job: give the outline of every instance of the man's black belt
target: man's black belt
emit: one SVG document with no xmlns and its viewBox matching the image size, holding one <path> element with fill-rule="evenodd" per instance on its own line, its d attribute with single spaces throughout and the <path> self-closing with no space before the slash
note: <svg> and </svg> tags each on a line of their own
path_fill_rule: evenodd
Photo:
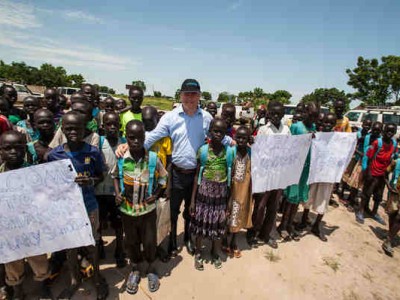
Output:
<svg viewBox="0 0 400 300">
<path fill-rule="evenodd" d="M 186 174 L 192 174 L 196 172 L 196 169 L 184 169 L 179 167 L 174 164 L 172 164 L 172 168 L 179 173 Z"/>
</svg>

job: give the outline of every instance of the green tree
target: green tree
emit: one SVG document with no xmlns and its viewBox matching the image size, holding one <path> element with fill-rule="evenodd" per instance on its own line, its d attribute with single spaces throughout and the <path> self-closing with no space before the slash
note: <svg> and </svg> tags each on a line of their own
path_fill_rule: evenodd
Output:
<svg viewBox="0 0 400 300">
<path fill-rule="evenodd" d="M 175 93 L 175 96 L 174 97 L 176 101 L 179 101 L 180 99 L 180 89 L 177 89 Z"/>
<path fill-rule="evenodd" d="M 225 91 L 226 92 L 221 92 L 218 96 L 217 101 L 220 102 L 229 102 L 230 98 L 230 97 L 229 93 Z"/>
<path fill-rule="evenodd" d="M 352 94 L 352 98 L 360 100 L 366 104 L 371 105 L 384 105 L 390 96 L 391 95 L 389 78 L 388 79 L 384 70 L 385 66 L 380 65 L 378 59 L 365 59 L 360 56 L 357 61 L 357 67 L 352 70 L 347 68 L 346 72 L 349 77 L 348 84 L 354 88 L 356 92 Z"/>
<path fill-rule="evenodd" d="M 382 59 L 381 70 L 389 84 L 389 90 L 394 101 L 398 104 L 400 101 L 400 56 L 395 56 L 391 55 L 391 56 L 382 57 Z"/>
<path fill-rule="evenodd" d="M 254 98 L 263 98 L 265 95 L 264 90 L 262 88 L 256 87 L 255 89 L 254 87 L 253 94 Z"/>
<path fill-rule="evenodd" d="M 349 108 L 350 101 L 349 96 L 343 90 L 339 90 L 336 88 L 316 88 L 312 93 L 304 95 L 300 101 L 304 103 L 313 102 L 314 102 L 321 106 L 326 106 L 330 108 L 332 107 L 334 101 L 340 99 L 345 101 L 347 109 Z"/>
<path fill-rule="evenodd" d="M 82 74 L 72 74 L 67 76 L 68 84 L 69 85 L 72 87 L 80 88 L 85 82 L 85 80 Z"/>
<path fill-rule="evenodd" d="M 39 70 L 40 72 L 40 79 L 39 83 L 47 87 L 51 87 L 66 86 L 68 82 L 66 70 L 62 67 L 60 66 L 56 67 L 51 64 L 45 63 L 46 64 L 42 64 Z"/>
<path fill-rule="evenodd" d="M 212 100 L 212 96 L 210 92 L 206 91 L 203 91 L 202 93 L 202 97 L 205 99 L 203 100 L 210 101 Z"/>
<path fill-rule="evenodd" d="M 132 85 L 137 86 L 142 88 L 143 92 L 147 91 L 146 90 L 146 86 L 145 82 L 140 80 L 135 80 L 137 81 L 132 81 Z"/>
<path fill-rule="evenodd" d="M 162 93 L 159 91 L 155 91 L 153 92 L 154 96 L 154 97 L 158 97 L 158 98 L 162 97 Z"/>
<path fill-rule="evenodd" d="M 278 90 L 271 94 L 267 94 L 267 97 L 269 100 L 278 101 L 284 104 L 290 104 L 290 99 L 292 96 L 293 95 L 289 92 L 285 90 Z"/>
</svg>

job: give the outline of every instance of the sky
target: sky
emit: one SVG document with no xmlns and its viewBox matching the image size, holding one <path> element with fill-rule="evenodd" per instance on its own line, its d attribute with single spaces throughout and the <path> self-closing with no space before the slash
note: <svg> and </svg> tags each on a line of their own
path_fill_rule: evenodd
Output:
<svg viewBox="0 0 400 300">
<path fill-rule="evenodd" d="M 0 58 L 7 63 L 14 61 L 23 61 L 30 65 L 39 66 L 45 62 L 63 66 L 70 73 L 81 73 L 87 81 L 112 87 L 118 91 L 126 93 L 125 86 L 133 80 L 145 80 L 148 94 L 155 90 L 172 97 L 185 78 L 194 78 L 199 81 L 203 91 L 210 91 L 215 99 L 220 92 L 227 91 L 234 94 L 260 87 L 266 92 L 284 89 L 292 93 L 292 102 L 297 103 L 304 94 L 311 93 L 314 89 L 336 87 L 347 92 L 353 91 L 347 84 L 348 77 L 345 70 L 356 66 L 357 57 L 378 58 L 388 55 L 400 55 L 400 0 L 336 0 L 332 1 L 324 0 L 205 0 L 199 1 L 177 0 L 140 0 L 116 0 L 112 1 L 96 0 L 83 1 L 77 0 L 62 1 L 46 0 L 35 1 L 21 0 L 0 0 Z"/>
</svg>

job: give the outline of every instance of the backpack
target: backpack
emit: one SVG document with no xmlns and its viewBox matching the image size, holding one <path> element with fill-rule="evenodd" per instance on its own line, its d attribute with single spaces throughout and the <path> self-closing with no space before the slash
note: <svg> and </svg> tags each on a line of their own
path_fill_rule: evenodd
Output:
<svg viewBox="0 0 400 300">
<path fill-rule="evenodd" d="M 371 145 L 369 145 L 370 138 L 370 134 L 369 134 L 365 137 L 364 146 L 364 154 L 362 160 L 362 170 L 366 170 L 367 169 L 369 160 L 366 154 Z M 373 159 L 375 159 L 382 147 L 383 143 L 382 137 L 380 137 L 377 139 L 378 143 L 378 148 L 375 154 Z M 395 153 L 397 148 L 397 141 L 393 138 L 392 137 L 392 141 L 394 148 L 394 150 L 392 154 L 392 157 L 395 157 Z"/>
<path fill-rule="evenodd" d="M 400 175 L 400 159 L 397 159 L 395 168 L 393 174 L 391 181 L 391 185 L 394 186 L 395 186 L 397 182 Z"/>
<path fill-rule="evenodd" d="M 227 146 L 225 147 L 226 151 L 227 175 L 227 180 L 228 186 L 229 188 L 231 184 L 232 168 L 233 163 L 236 156 L 236 152 L 237 150 L 236 146 L 230 147 L 232 146 Z M 201 183 L 202 175 L 204 171 L 204 169 L 208 159 L 208 152 L 209 146 L 208 144 L 204 144 L 200 149 L 200 168 L 198 178 L 198 185 L 202 184 Z M 251 155 L 251 150 L 252 149 L 248 148 L 248 154 Z"/>
<path fill-rule="evenodd" d="M 148 162 L 149 176 L 148 188 L 147 193 L 149 198 L 152 195 L 155 176 L 155 173 L 157 164 L 157 160 L 158 158 L 156 153 L 152 151 L 149 151 L 149 164 Z M 117 164 L 118 164 L 120 183 L 120 193 L 122 194 L 124 191 L 123 172 L 124 158 L 119 158 Z"/>
<path fill-rule="evenodd" d="M 32 158 L 32 164 L 37 164 L 38 157 L 34 145 L 35 142 L 30 142 L 28 143 L 27 144 L 27 149 L 30 154 L 31 154 Z"/>
</svg>

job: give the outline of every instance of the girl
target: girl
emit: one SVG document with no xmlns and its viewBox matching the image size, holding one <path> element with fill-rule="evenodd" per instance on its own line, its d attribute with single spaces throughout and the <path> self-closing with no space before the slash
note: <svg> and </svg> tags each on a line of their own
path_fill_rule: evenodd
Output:
<svg viewBox="0 0 400 300">
<path fill-rule="evenodd" d="M 232 148 L 226 148 L 221 144 L 227 130 L 227 124 L 222 118 L 216 118 L 211 121 L 210 128 L 210 135 L 211 139 L 209 143 L 201 147 L 198 152 L 198 165 L 194 183 L 190 208 L 192 219 L 190 224 L 192 233 L 196 236 L 195 267 L 198 270 L 204 270 L 203 261 L 201 254 L 202 242 L 203 237 L 212 239 L 212 262 L 217 270 L 223 265 L 219 256 L 220 240 L 225 234 L 226 228 L 228 189 L 228 182 L 230 182 L 230 177 L 228 174 L 227 152 L 231 152 Z"/>
<path fill-rule="evenodd" d="M 307 183 L 309 172 L 310 162 L 311 156 L 309 152 L 305 162 L 299 183 L 288 187 L 285 191 L 286 203 L 280 224 L 277 230 L 283 239 L 292 239 L 296 241 L 300 240 L 299 234 L 294 230 L 293 223 L 299 204 L 308 200 L 309 187 Z M 311 102 L 306 105 L 306 106 L 303 112 L 303 120 L 294 124 L 290 127 L 291 133 L 293 135 L 312 133 L 316 131 L 315 123 L 319 115 L 319 110 L 315 103 Z"/>
<path fill-rule="evenodd" d="M 35 141 L 39 139 L 39 133 L 37 129 L 35 128 L 34 119 L 34 114 L 40 107 L 40 103 L 38 99 L 32 96 L 29 96 L 23 99 L 23 108 L 26 113 L 29 117 L 25 120 L 18 121 L 16 125 L 26 130 L 26 132 L 30 137 L 31 141 Z"/>
<path fill-rule="evenodd" d="M 326 242 L 328 240 L 325 236 L 320 230 L 320 224 L 328 206 L 331 195 L 334 185 L 333 183 L 314 183 L 310 185 L 309 199 L 304 205 L 304 210 L 302 218 L 302 221 L 297 228 L 304 229 L 307 227 L 308 215 L 311 207 L 318 215 L 315 222 L 311 230 L 312 233 L 318 237 L 322 241 Z M 324 117 L 320 126 L 322 132 L 331 132 L 336 124 L 336 115 L 332 113 L 327 113 Z"/>
<path fill-rule="evenodd" d="M 233 164 L 231 197 L 229 203 L 229 213 L 230 217 L 228 223 L 229 232 L 232 233 L 230 245 L 228 247 L 228 239 L 224 240 L 223 250 L 231 257 L 241 258 L 241 252 L 238 248 L 237 241 L 237 233 L 243 228 L 252 228 L 252 204 L 251 181 L 251 172 L 250 149 L 247 145 L 248 145 L 250 138 L 250 130 L 245 126 L 240 126 L 237 131 L 235 137 L 237 144 L 237 153 Z"/>
</svg>

